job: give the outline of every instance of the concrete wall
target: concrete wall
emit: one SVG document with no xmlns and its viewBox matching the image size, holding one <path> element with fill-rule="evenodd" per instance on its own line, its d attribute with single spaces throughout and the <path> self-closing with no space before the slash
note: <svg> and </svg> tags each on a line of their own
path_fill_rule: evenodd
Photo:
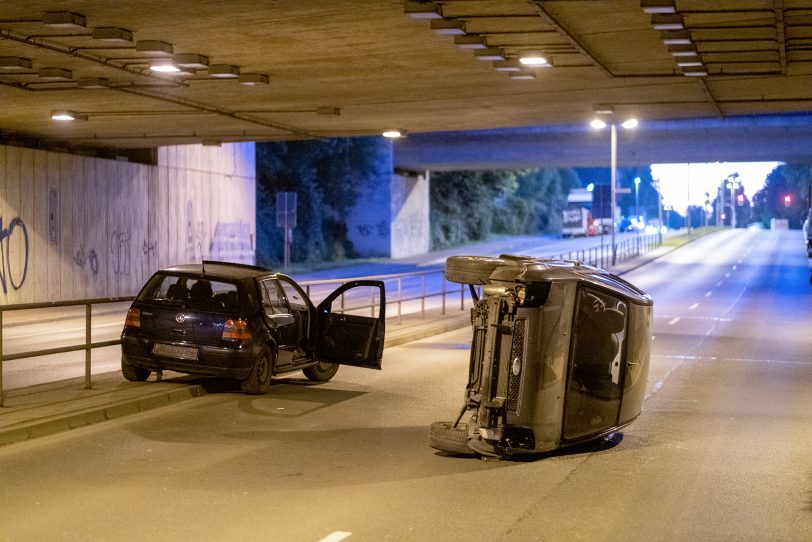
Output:
<svg viewBox="0 0 812 542">
<path fill-rule="evenodd" d="M 406 175 L 395 172 L 392 176 L 391 183 L 391 258 L 400 258 L 428 253 L 430 251 L 429 171 L 419 175 Z"/>
<path fill-rule="evenodd" d="M 226 144 L 221 147 L 183 146 L 159 148 L 157 166 L 152 166 L 0 145 L 0 304 L 63 300 L 135 294 L 153 270 L 175 264 L 200 261 L 204 257 L 253 263 L 255 252 L 255 153 L 253 144 Z"/>
</svg>

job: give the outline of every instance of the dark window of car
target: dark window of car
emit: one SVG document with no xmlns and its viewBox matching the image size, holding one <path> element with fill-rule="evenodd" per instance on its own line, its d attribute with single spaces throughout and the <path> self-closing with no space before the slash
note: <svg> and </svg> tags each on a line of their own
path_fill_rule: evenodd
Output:
<svg viewBox="0 0 812 542">
<path fill-rule="evenodd" d="M 307 310 L 307 304 L 304 298 L 304 294 L 290 281 L 283 277 L 279 277 L 279 283 L 283 290 L 291 309 L 296 310 Z"/>
<path fill-rule="evenodd" d="M 160 273 L 153 276 L 143 290 L 139 293 L 138 300 L 142 302 L 150 302 L 183 307 L 188 309 L 232 314 L 238 311 L 238 292 L 237 285 L 233 283 L 200 277 L 166 274 Z"/>
<path fill-rule="evenodd" d="M 617 423 L 622 393 L 623 365 L 627 320 L 627 307 L 625 302 L 614 296 L 592 288 L 582 287 L 578 293 L 573 326 L 570 372 L 566 396 L 564 438 L 572 439 L 599 433 Z"/>
<path fill-rule="evenodd" d="M 262 300 L 263 311 L 269 316 L 277 314 L 290 314 L 284 295 L 280 292 L 278 284 L 275 280 L 269 279 L 260 282 L 260 293 Z"/>
</svg>

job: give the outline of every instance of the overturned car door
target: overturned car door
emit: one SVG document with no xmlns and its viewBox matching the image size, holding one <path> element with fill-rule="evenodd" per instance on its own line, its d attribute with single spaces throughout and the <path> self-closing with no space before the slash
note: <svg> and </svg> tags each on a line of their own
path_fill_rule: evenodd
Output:
<svg viewBox="0 0 812 542">
<path fill-rule="evenodd" d="M 315 345 L 315 358 L 320 361 L 369 368 L 380 369 L 384 343 L 385 309 L 386 305 L 384 283 L 380 281 L 368 280 L 359 280 L 346 283 L 334 291 L 316 307 Z"/>
</svg>

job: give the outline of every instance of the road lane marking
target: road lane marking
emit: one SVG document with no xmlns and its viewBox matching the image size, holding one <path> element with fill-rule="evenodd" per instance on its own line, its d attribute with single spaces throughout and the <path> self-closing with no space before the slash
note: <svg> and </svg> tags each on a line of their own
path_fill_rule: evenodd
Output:
<svg viewBox="0 0 812 542">
<path fill-rule="evenodd" d="M 730 273 L 728 273 L 730 272 L 726 273 L 725 278 L 729 278 L 730 277 Z"/>
<path fill-rule="evenodd" d="M 674 318 L 668 322 L 668 325 L 673 325 L 677 323 L 681 319 L 680 317 L 676 317 Z"/>
<path fill-rule="evenodd" d="M 693 303 L 695 304 L 691 305 L 689 309 L 692 310 L 696 309 L 699 305 L 699 303 Z"/>
<path fill-rule="evenodd" d="M 704 294 L 704 295 L 706 298 L 711 296 L 712 295 L 712 291 L 709 291 Z"/>
<path fill-rule="evenodd" d="M 733 265 L 732 268 L 732 270 L 736 270 L 737 269 L 737 265 Z"/>
<path fill-rule="evenodd" d="M 721 280 L 716 283 L 716 287 L 720 287 L 722 285 L 723 281 L 722 282 Z"/>
<path fill-rule="evenodd" d="M 352 532 L 336 531 L 318 541 L 319 542 L 339 542 L 351 536 Z"/>
</svg>

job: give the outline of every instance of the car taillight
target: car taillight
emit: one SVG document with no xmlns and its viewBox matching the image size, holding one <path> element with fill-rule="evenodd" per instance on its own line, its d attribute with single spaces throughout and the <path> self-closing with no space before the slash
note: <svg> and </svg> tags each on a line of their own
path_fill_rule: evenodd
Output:
<svg viewBox="0 0 812 542">
<path fill-rule="evenodd" d="M 252 334 L 248 328 L 248 323 L 244 320 L 227 320 L 224 325 L 222 336 L 223 339 L 240 340 L 248 340 L 252 338 Z"/>
<path fill-rule="evenodd" d="M 141 328 L 140 315 L 140 309 L 133 307 L 131 307 L 128 311 L 125 322 L 125 327 L 137 328 Z"/>
</svg>

